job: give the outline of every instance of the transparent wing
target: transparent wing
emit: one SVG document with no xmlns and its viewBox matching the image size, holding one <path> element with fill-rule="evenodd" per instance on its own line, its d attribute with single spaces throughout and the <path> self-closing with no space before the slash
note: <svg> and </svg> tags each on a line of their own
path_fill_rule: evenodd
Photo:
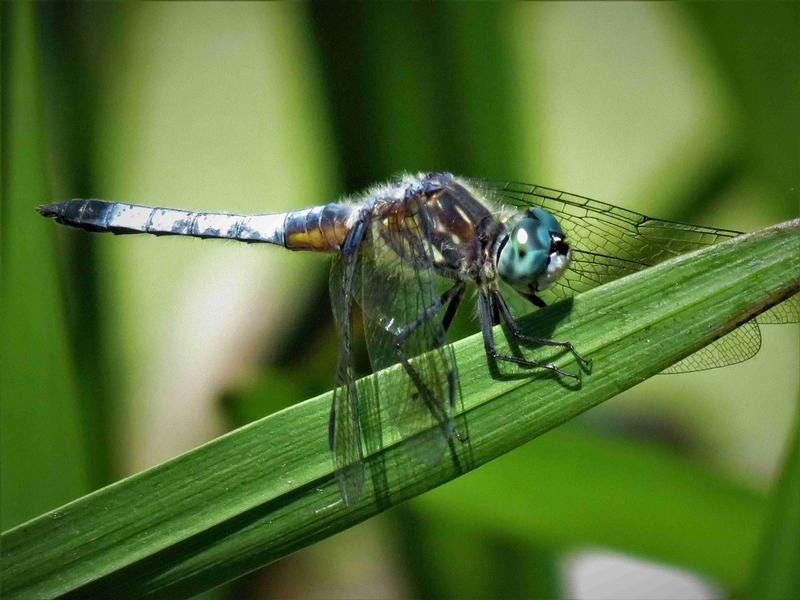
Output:
<svg viewBox="0 0 800 600">
<path fill-rule="evenodd" d="M 426 214 L 422 206 L 412 218 L 395 216 L 373 220 L 360 254 L 362 291 L 362 307 L 367 346 L 372 369 L 376 371 L 395 365 L 395 369 L 381 379 L 379 393 L 390 417 L 404 438 L 406 447 L 415 460 L 424 464 L 434 464 L 440 460 L 452 431 L 452 412 L 457 391 L 457 374 L 454 356 L 441 323 L 442 313 L 436 309 L 439 298 L 437 287 L 438 277 L 432 268 L 432 251 L 419 224 Z"/>
<path fill-rule="evenodd" d="M 337 256 L 331 268 L 329 284 L 333 315 L 338 334 L 339 348 L 335 382 L 329 424 L 329 441 L 335 472 L 345 504 L 354 505 L 359 501 L 364 481 L 364 473 L 360 400 L 358 390 L 355 382 L 352 355 L 352 334 L 351 315 L 353 282 L 356 265 L 355 261 L 346 262 L 341 256 Z"/>
<path fill-rule="evenodd" d="M 672 374 L 700 371 L 725 366 L 745 361 L 756 355 L 761 345 L 761 336 L 759 326 L 754 320 L 750 320 L 720 338 L 709 344 L 666 369 L 661 373 Z"/>
<path fill-rule="evenodd" d="M 796 323 L 800 322 L 800 294 L 796 294 L 769 309 L 756 317 L 757 322 L 763 324 L 777 324 Z"/>
<path fill-rule="evenodd" d="M 485 182 L 480 184 L 500 201 L 519 207 L 538 205 L 552 213 L 564 229 L 567 240 L 574 250 L 572 273 L 555 287 L 554 293 L 561 297 L 567 297 L 681 254 L 736 236 L 740 232 L 655 219 L 617 206 L 539 186 L 515 182 Z"/>
<path fill-rule="evenodd" d="M 614 205 L 540 186 L 518 182 L 496 182 L 472 181 L 473 185 L 483 190 L 497 202 L 522 207 L 533 205 L 541 206 L 553 214 L 560 223 L 573 250 L 570 267 L 559 281 L 541 295 L 546 302 L 556 301 L 584 291 L 668 259 L 739 235 L 736 231 L 656 219 Z M 756 317 L 748 327 L 735 330 L 671 367 L 665 372 L 684 372 L 702 370 L 738 363 L 755 355 L 760 347 L 760 334 L 756 323 L 788 323 L 800 321 L 800 296 L 796 295 Z"/>
</svg>

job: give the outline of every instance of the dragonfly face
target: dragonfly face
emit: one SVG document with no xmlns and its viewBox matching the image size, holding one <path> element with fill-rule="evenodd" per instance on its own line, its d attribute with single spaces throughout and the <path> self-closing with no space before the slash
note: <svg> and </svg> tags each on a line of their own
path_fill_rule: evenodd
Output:
<svg viewBox="0 0 800 600">
<path fill-rule="evenodd" d="M 539 207 L 534 207 L 521 212 L 510 227 L 510 232 L 500 246 L 497 262 L 497 271 L 502 280 L 525 293 L 534 293 L 546 289 L 562 276 L 569 265 L 571 250 L 565 239 L 564 232 L 555 218 L 547 211 Z"/>
</svg>

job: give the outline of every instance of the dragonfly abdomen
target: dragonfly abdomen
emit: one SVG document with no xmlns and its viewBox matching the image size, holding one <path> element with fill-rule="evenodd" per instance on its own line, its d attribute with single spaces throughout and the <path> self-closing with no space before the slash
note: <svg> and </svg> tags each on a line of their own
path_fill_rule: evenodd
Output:
<svg viewBox="0 0 800 600">
<path fill-rule="evenodd" d="M 341 204 L 327 204 L 287 213 L 284 225 L 284 246 L 290 249 L 302 249 L 325 252 L 338 252 L 342 245 L 349 230 L 348 222 L 354 209 L 350 206 Z"/>
<path fill-rule="evenodd" d="M 109 232 L 117 234 L 148 233 L 156 235 L 180 235 L 204 238 L 222 238 L 248 242 L 270 243 L 283 245 L 282 231 L 286 214 L 267 214 L 247 215 L 226 213 L 200 212 L 177 209 L 136 205 L 98 200 L 73 199 L 68 201 L 41 206 L 37 209 L 43 216 L 51 217 L 60 223 L 94 232 Z"/>
<path fill-rule="evenodd" d="M 272 243 L 290 248 L 332 252 L 338 251 L 346 233 L 346 223 L 352 209 L 348 206 L 332 204 L 283 213 L 261 214 L 243 214 L 191 211 L 179 209 L 145 206 L 91 199 L 74 199 L 68 201 L 41 206 L 37 209 L 43 216 L 51 217 L 60 223 L 94 232 L 109 232 L 117 234 L 148 233 L 156 235 L 179 235 L 203 238 L 219 238 L 254 243 Z"/>
</svg>

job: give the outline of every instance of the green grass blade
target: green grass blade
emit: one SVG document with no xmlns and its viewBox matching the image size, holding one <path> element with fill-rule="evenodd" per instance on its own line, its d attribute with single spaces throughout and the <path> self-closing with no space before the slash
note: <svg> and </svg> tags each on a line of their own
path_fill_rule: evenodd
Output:
<svg viewBox="0 0 800 600">
<path fill-rule="evenodd" d="M 50 197 L 43 130 L 37 37 L 37 7 L 31 3 L 4 3 L 1 7 L 3 68 L 1 93 L 3 140 L 0 216 L 0 248 L 2 255 L 0 302 L 0 461 L 0 524 L 4 529 L 16 525 L 93 488 L 79 396 L 68 344 L 52 229 L 43 224 L 33 209 L 41 199 Z"/>
<path fill-rule="evenodd" d="M 454 444 L 454 454 L 427 470 L 410 469 L 402 446 L 389 434 L 383 449 L 367 458 L 367 485 L 361 501 L 353 510 L 343 506 L 331 471 L 326 426 L 330 395 L 322 395 L 242 428 L 161 465 L 85 497 L 3 534 L 2 589 L 7 597 L 51 596 L 75 591 L 87 595 L 188 595 L 214 586 L 368 518 L 394 504 L 436 486 L 531 439 L 649 377 L 800 289 L 800 219 L 688 254 L 583 294 L 569 307 L 564 303 L 544 309 L 523 320 L 528 333 L 569 340 L 594 360 L 593 372 L 577 387 L 542 372 L 517 374 L 503 367 L 491 378 L 479 335 L 455 343 L 463 397 L 461 429 L 469 432 L 470 444 Z M 573 359 L 564 354 L 557 364 L 575 370 Z"/>
<path fill-rule="evenodd" d="M 774 492 L 768 526 L 762 541 L 761 554 L 755 569 L 750 597 L 771 600 L 796 597 L 800 588 L 800 407 L 798 407 L 793 434 L 784 461 L 783 470 Z"/>
</svg>

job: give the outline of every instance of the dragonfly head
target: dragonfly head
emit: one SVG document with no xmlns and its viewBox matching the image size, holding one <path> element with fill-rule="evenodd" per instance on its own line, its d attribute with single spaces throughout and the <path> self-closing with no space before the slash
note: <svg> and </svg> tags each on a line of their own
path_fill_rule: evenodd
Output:
<svg viewBox="0 0 800 600">
<path fill-rule="evenodd" d="M 561 276 L 569 264 L 570 256 L 570 247 L 565 241 L 565 235 L 556 219 L 547 211 L 539 207 L 531 207 L 520 213 L 508 225 L 508 235 L 500 243 L 497 260 L 497 272 L 502 280 L 515 287 L 523 287 L 538 291 L 546 289 Z"/>
</svg>

